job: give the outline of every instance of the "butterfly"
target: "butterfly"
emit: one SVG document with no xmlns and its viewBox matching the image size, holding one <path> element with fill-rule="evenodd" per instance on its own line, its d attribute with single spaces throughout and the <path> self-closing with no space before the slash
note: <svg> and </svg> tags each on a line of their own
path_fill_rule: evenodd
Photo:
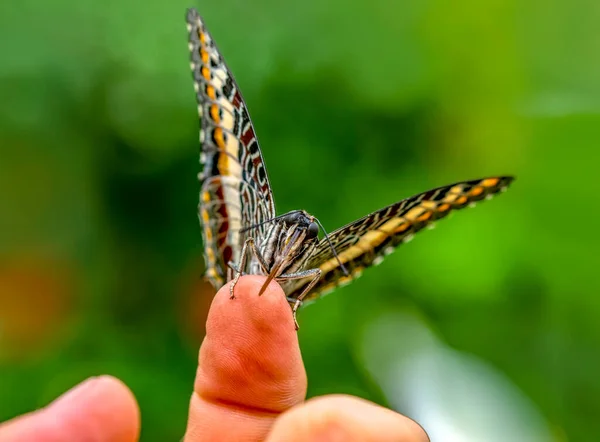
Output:
<svg viewBox="0 0 600 442">
<path fill-rule="evenodd" d="M 193 78 L 201 124 L 200 135 L 202 171 L 199 175 L 200 185 L 199 218 L 202 225 L 207 278 L 217 290 L 231 279 L 230 296 L 234 299 L 234 287 L 242 274 L 258 274 L 268 276 L 259 293 L 263 293 L 270 281 L 275 280 L 281 285 L 291 306 L 295 325 L 297 330 L 296 312 L 302 304 L 357 278 L 365 268 L 378 264 L 399 245 L 408 241 L 418 232 L 453 211 L 466 207 L 506 189 L 514 178 L 510 176 L 497 176 L 449 184 L 405 199 L 367 215 L 321 238 L 318 233 L 322 227 L 315 217 L 303 210 L 296 210 L 277 217 L 272 193 L 263 158 L 248 110 L 239 88 L 199 14 L 195 9 L 189 9 L 186 16 Z"/>
</svg>

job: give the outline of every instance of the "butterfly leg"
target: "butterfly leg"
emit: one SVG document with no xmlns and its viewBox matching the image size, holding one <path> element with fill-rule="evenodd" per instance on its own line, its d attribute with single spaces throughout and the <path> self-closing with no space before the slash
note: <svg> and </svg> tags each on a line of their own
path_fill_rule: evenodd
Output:
<svg viewBox="0 0 600 442">
<path fill-rule="evenodd" d="M 230 267 L 233 271 L 237 273 L 241 273 L 243 277 L 246 273 L 241 271 L 241 270 L 234 262 L 230 261 L 228 263 L 228 267 Z"/>
<path fill-rule="evenodd" d="M 317 268 L 294 273 L 280 275 L 276 280 L 287 280 L 302 279 L 308 277 L 314 278 L 308 283 L 306 287 L 303 291 L 295 300 L 292 310 L 295 328 L 296 330 L 300 329 L 297 321 L 296 314 L 298 309 L 302 304 L 303 299 L 310 291 L 319 280 L 321 276 L 321 270 Z M 290 301 L 289 297 L 287 301 Z"/>
<path fill-rule="evenodd" d="M 247 252 L 249 247 L 252 253 L 257 259 L 264 273 L 268 273 L 266 264 L 260 252 L 256 246 L 253 238 L 247 238 L 245 241 L 241 251 L 239 265 L 232 262 L 228 262 L 228 266 L 232 268 L 235 272 L 235 276 L 231 285 L 230 286 L 230 299 L 234 299 L 234 288 L 242 274 L 243 274 L 242 269 L 246 268 L 247 258 Z"/>
</svg>

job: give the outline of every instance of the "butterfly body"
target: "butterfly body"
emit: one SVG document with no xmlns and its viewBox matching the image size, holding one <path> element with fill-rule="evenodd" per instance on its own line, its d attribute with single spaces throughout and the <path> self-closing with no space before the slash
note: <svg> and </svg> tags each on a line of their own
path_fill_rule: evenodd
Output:
<svg viewBox="0 0 600 442">
<path fill-rule="evenodd" d="M 303 210 L 293 211 L 280 216 L 276 215 L 273 197 L 260 147 L 246 106 L 238 87 L 198 13 L 192 8 L 187 13 L 191 64 L 201 125 L 200 136 L 201 149 L 200 160 L 202 165 L 199 216 L 202 225 L 206 265 L 206 276 L 216 289 L 233 279 L 230 289 L 233 298 L 235 285 L 241 274 L 259 274 L 268 276 L 261 293 L 273 278 L 280 283 L 295 313 L 303 301 L 312 300 L 340 285 L 345 285 L 360 275 L 365 268 L 379 264 L 385 256 L 410 239 L 419 231 L 452 212 L 474 204 L 506 189 L 513 179 L 509 176 L 497 176 L 459 182 L 423 192 L 390 205 L 363 217 L 319 239 L 319 224 L 317 219 Z"/>
<path fill-rule="evenodd" d="M 314 217 L 303 211 L 299 210 L 290 212 L 269 222 L 270 226 L 260 244 L 254 237 L 249 236 L 246 240 L 243 248 L 250 248 L 252 253 L 249 260 L 243 249 L 239 265 L 235 262 L 230 261 L 228 265 L 239 274 L 262 274 L 268 276 L 265 286 L 274 278 L 285 286 L 288 281 L 306 278 L 317 274 L 316 269 L 305 269 L 305 264 L 312 254 L 319 241 L 318 237 L 319 227 Z M 290 302 L 295 301 L 289 298 Z"/>
</svg>

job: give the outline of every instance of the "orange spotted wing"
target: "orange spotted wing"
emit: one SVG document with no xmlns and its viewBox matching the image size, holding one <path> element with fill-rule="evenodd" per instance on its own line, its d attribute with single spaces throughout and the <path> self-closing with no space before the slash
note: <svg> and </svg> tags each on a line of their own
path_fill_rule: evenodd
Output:
<svg viewBox="0 0 600 442">
<path fill-rule="evenodd" d="M 319 281 L 303 299 L 313 299 L 334 289 L 338 286 L 347 284 L 360 275 L 365 268 L 378 264 L 400 244 L 410 241 L 417 232 L 446 216 L 452 211 L 464 208 L 484 199 L 489 199 L 495 194 L 506 189 L 514 178 L 507 176 L 502 176 L 461 182 L 437 188 L 408 198 L 372 213 L 333 232 L 329 235 L 333 248 L 324 241 L 320 242 L 306 264 L 306 268 L 321 268 L 321 277 Z M 309 281 L 302 280 L 289 282 L 286 292 L 291 299 L 298 296 Z M 344 265 L 347 275 L 341 267 L 340 264 Z M 332 253 L 335 248 L 337 257 Z"/>
</svg>

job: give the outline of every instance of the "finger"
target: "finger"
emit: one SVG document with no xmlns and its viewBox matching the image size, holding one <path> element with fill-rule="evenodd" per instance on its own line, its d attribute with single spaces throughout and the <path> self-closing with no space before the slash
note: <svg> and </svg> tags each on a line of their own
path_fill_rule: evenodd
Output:
<svg viewBox="0 0 600 442">
<path fill-rule="evenodd" d="M 4 442 L 32 441 L 41 442 L 60 441 L 133 442 L 138 440 L 140 423 L 139 410 L 132 392 L 120 381 L 108 375 L 95 378 L 91 378 L 76 386 L 43 409 L 21 416 L 0 425 L 0 440 Z"/>
<path fill-rule="evenodd" d="M 283 291 L 277 283 L 272 282 L 261 296 L 257 296 L 266 278 L 260 276 L 243 276 L 235 287 L 235 299 L 230 299 L 229 284 L 220 289 L 214 299 L 207 319 L 206 336 L 200 350 L 199 363 L 192 399 L 185 441 L 226 440 L 263 440 L 274 420 L 280 413 L 301 402 L 305 398 L 307 382 L 291 312 Z"/>
<path fill-rule="evenodd" d="M 415 422 L 410 419 L 395 412 L 359 398 L 341 395 L 331 395 L 312 399 L 296 407 L 281 415 L 274 425 L 266 441 L 270 442 L 323 441 L 367 442 L 371 441 L 384 442 L 428 442 L 429 438 L 423 429 Z"/>
</svg>

